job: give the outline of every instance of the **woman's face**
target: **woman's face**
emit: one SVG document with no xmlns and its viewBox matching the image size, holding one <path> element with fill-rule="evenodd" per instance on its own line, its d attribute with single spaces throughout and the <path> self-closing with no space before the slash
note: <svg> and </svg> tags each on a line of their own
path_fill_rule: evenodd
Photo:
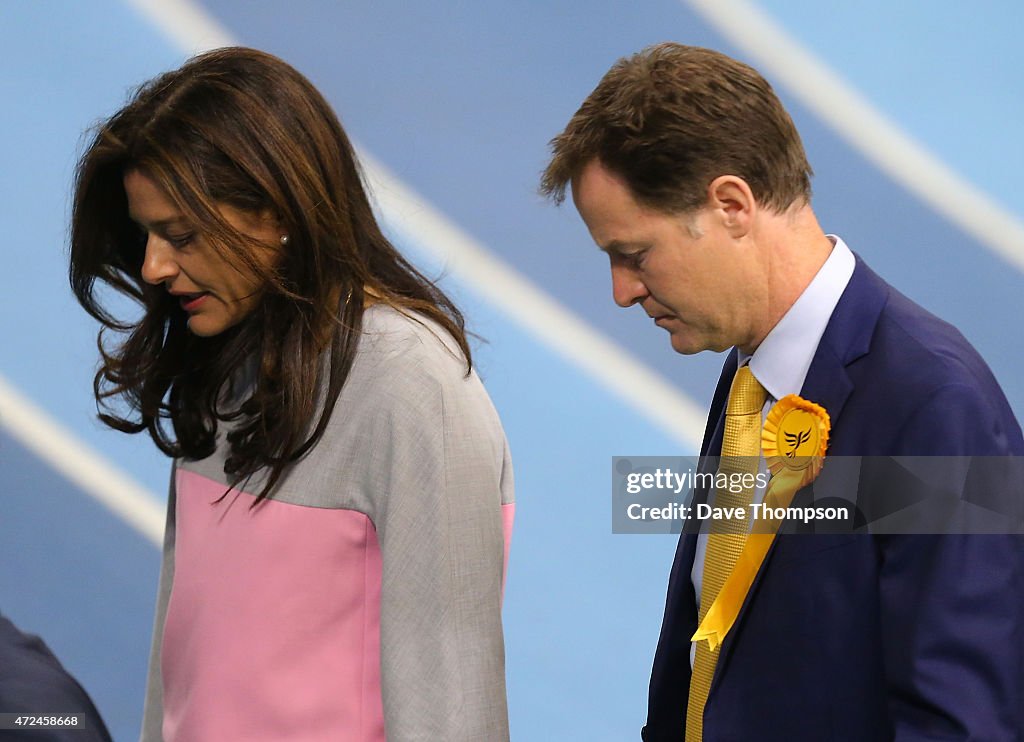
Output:
<svg viewBox="0 0 1024 742">
<path fill-rule="evenodd" d="M 143 280 L 154 285 L 163 284 L 167 291 L 176 297 L 189 316 L 188 325 L 193 334 L 206 337 L 217 335 L 237 324 L 252 311 L 259 301 L 263 287 L 259 279 L 245 266 L 235 266 L 224 259 L 207 243 L 199 226 L 192 224 L 154 180 L 138 170 L 130 170 L 123 176 L 130 217 L 146 233 L 145 256 L 141 272 Z M 266 214 L 252 214 L 221 203 L 217 210 L 238 231 L 258 241 L 268 248 L 256 258 L 270 265 L 281 244 L 281 231 L 275 219 Z"/>
</svg>

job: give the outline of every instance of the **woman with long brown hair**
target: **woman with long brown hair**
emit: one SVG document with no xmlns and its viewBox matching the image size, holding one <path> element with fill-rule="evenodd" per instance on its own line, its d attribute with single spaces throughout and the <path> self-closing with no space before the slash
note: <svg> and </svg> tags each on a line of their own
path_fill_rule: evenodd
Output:
<svg viewBox="0 0 1024 742">
<path fill-rule="evenodd" d="M 329 105 L 303 75 L 272 55 L 232 47 L 207 53 L 143 85 L 120 111 L 101 124 L 78 166 L 72 218 L 70 280 L 80 304 L 100 322 L 101 363 L 94 385 L 101 420 L 126 433 L 146 432 L 174 462 L 142 740 L 502 740 L 508 737 L 500 606 L 512 506 L 512 477 L 507 446 L 496 414 L 473 369 L 462 315 L 447 297 L 403 258 L 383 235 L 373 215 L 352 147 Z M 98 282 L 134 299 L 142 311 L 132 319 L 117 318 L 102 302 Z"/>
</svg>

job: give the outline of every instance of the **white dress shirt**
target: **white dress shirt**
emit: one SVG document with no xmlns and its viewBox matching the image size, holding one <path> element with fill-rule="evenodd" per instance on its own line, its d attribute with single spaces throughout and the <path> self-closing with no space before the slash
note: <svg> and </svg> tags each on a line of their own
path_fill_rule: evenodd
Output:
<svg viewBox="0 0 1024 742">
<path fill-rule="evenodd" d="M 765 338 L 751 356 L 739 351 L 738 366 L 749 363 L 751 372 L 767 391 L 768 397 L 763 410 L 765 417 L 775 402 L 787 395 L 800 393 L 819 343 L 831 316 L 854 271 L 855 263 L 854 255 L 839 236 L 828 235 L 834 246 L 826 261 L 812 280 L 790 308 Z M 703 527 L 698 539 L 695 558 L 691 574 L 699 610 L 703 571 L 707 545 L 707 534 Z M 762 503 L 766 489 L 758 486 L 754 494 L 754 503 Z M 696 645 L 692 643 L 690 655 L 691 669 L 693 665 Z M 768 471 L 762 454 L 759 467 L 762 473 Z M 710 492 L 709 502 L 713 501 L 714 493 Z"/>
</svg>

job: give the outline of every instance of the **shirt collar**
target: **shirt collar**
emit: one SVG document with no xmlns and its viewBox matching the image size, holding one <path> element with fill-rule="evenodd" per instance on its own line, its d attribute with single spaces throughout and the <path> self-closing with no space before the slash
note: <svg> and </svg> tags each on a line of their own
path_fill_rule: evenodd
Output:
<svg viewBox="0 0 1024 742">
<path fill-rule="evenodd" d="M 855 258 L 842 239 L 834 235 L 828 235 L 834 246 L 828 258 L 810 283 L 751 356 L 739 351 L 739 362 L 741 366 L 749 360 L 751 371 L 773 399 L 778 400 L 789 394 L 799 394 L 822 336 L 829 320 L 854 271 Z"/>
</svg>

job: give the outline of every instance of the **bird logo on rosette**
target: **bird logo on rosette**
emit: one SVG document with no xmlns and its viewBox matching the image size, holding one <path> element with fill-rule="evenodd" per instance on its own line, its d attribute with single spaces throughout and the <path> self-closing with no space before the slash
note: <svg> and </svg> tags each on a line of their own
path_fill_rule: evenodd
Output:
<svg viewBox="0 0 1024 742">
<path fill-rule="evenodd" d="M 813 427 L 808 427 L 807 429 L 799 432 L 784 432 L 785 441 L 788 449 L 784 455 L 788 458 L 793 458 L 797 453 L 801 445 L 809 440 Z"/>
</svg>

